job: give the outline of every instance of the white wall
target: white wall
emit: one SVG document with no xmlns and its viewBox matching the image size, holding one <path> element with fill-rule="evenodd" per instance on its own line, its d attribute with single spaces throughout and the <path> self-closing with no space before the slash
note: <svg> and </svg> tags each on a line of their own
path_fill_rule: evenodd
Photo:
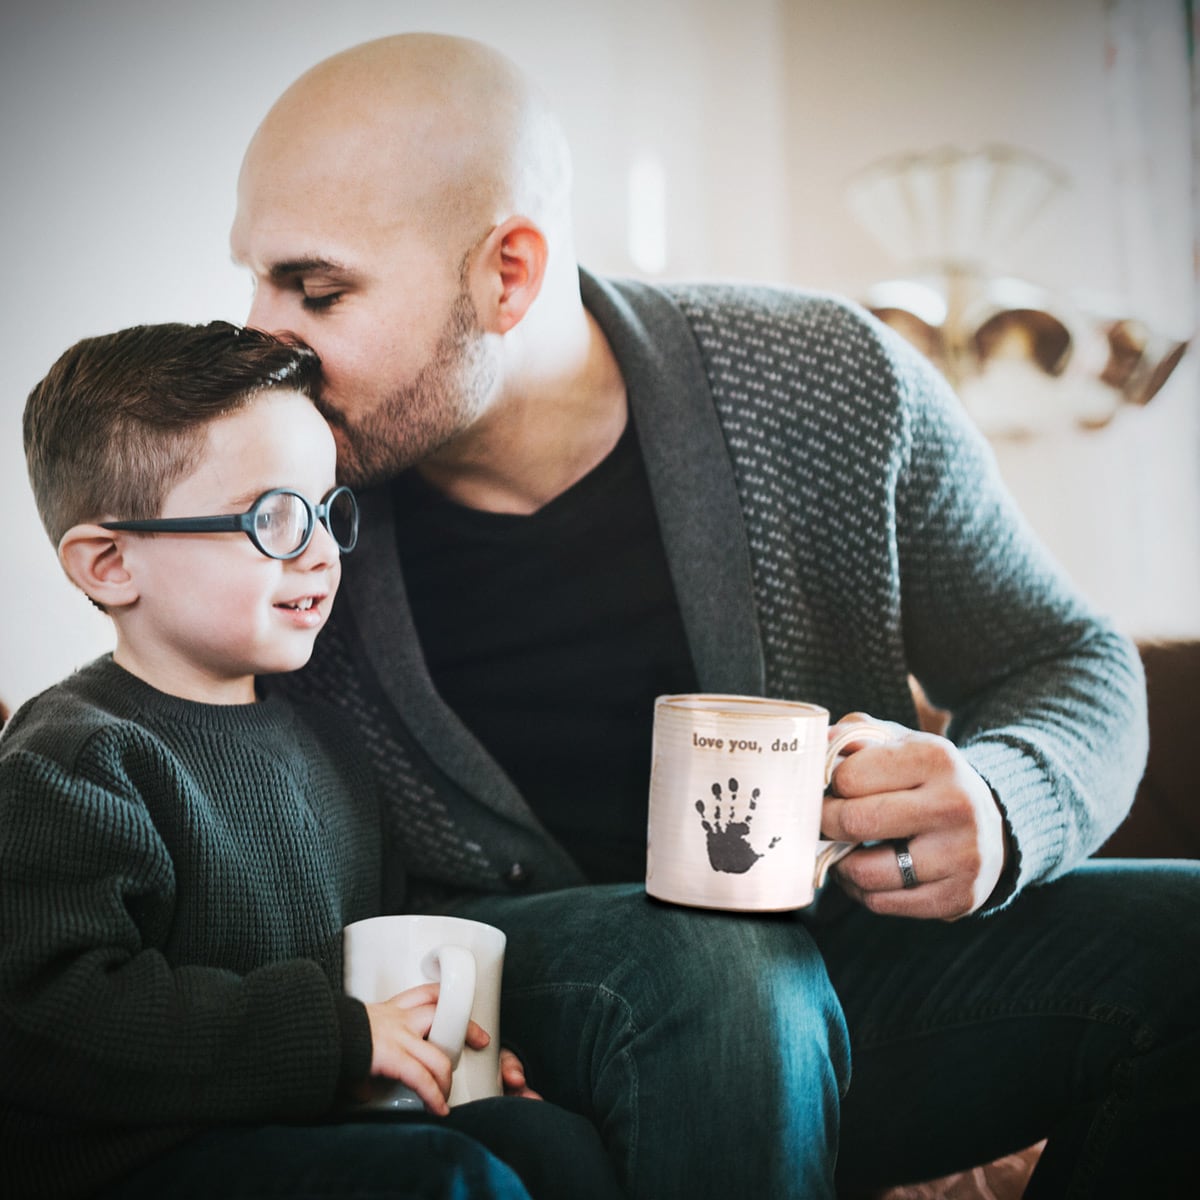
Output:
<svg viewBox="0 0 1200 1200">
<path fill-rule="evenodd" d="M 1183 5 L 1176 0 L 1119 0 L 1117 21 L 1107 21 L 1104 0 L 908 0 L 845 0 L 839 4 L 785 3 L 790 36 L 789 150 L 793 227 L 788 277 L 851 292 L 900 270 L 859 227 L 841 202 L 842 183 L 866 164 L 901 151 L 1011 143 L 1050 160 L 1066 170 L 1071 183 L 1016 243 L 999 269 L 1052 289 L 1112 298 L 1129 306 L 1119 310 L 1186 338 L 1196 327 L 1192 242 L 1195 221 Z M 1196 348 L 1146 410 L 1123 410 L 1111 425 L 1095 434 L 1057 433 L 1029 441 L 995 443 L 1001 469 L 1027 515 L 1084 591 L 1131 633 L 1149 637 L 1200 633 L 1200 347 Z M 1122 207 L 1122 186 L 1128 173 L 1153 185 L 1155 201 L 1140 212 Z M 1115 90 L 1104 63 L 1114 41 L 1123 69 L 1133 66 L 1131 85 Z M 1129 35 L 1143 36 L 1145 61 L 1130 61 Z"/>
<path fill-rule="evenodd" d="M 0 162 L 3 166 L 5 386 L 0 395 L 0 563 L 0 697 L 15 704 L 111 644 L 107 624 L 63 581 L 32 507 L 20 445 L 20 414 L 27 391 L 75 339 L 137 322 L 245 317 L 249 286 L 229 262 L 226 240 L 240 152 L 270 102 L 304 68 L 350 43 L 407 29 L 434 29 L 477 36 L 510 54 L 540 80 L 562 113 L 575 150 L 580 254 L 589 265 L 619 273 L 633 270 L 626 248 L 626 173 L 637 154 L 659 155 L 667 174 L 667 277 L 724 276 L 800 282 L 852 290 L 892 269 L 843 210 L 845 177 L 880 154 L 953 142 L 1018 141 L 1062 163 L 1077 179 L 1074 193 L 1016 266 L 1056 285 L 1121 286 L 1108 193 L 1112 159 L 1099 127 L 1104 39 L 1103 0 L 839 0 L 612 0 L 593 6 L 550 0 L 341 0 L 213 0 L 194 6 L 147 0 L 19 0 L 0 14 Z M 1071 439 L 1006 468 L 1024 504 L 1083 585 L 1135 632 L 1200 626 L 1195 380 L 1183 378 L 1104 442 Z M 1118 547 L 1079 534 L 1095 525 L 1093 502 L 1101 490 L 1110 508 L 1138 515 L 1121 526 Z M 1046 500 L 1051 476 L 1080 501 L 1077 516 Z M 1112 585 L 1143 570 L 1154 587 Z M 1187 201 L 1168 219 L 1187 233 Z M 1159 510 L 1166 492 L 1179 512 L 1168 520 Z M 1191 304 L 1186 281 L 1176 303 Z"/>
</svg>

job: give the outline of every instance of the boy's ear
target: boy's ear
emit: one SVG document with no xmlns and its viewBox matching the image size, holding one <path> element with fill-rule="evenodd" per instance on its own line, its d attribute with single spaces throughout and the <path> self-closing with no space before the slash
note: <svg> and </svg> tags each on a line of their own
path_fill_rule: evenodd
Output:
<svg viewBox="0 0 1200 1200">
<path fill-rule="evenodd" d="M 120 544 L 112 532 L 94 524 L 82 524 L 70 528 L 59 541 L 59 557 L 66 574 L 90 599 L 107 609 L 123 607 L 133 603 L 138 597 L 138 590 L 132 574 L 123 556 Z"/>
<path fill-rule="evenodd" d="M 476 306 L 482 326 L 488 332 L 505 334 L 520 322 L 539 293 L 545 277 L 548 254 L 547 238 L 535 223 L 526 217 L 514 215 L 492 230 L 483 244 L 476 265 L 484 280 L 484 304 Z"/>
</svg>

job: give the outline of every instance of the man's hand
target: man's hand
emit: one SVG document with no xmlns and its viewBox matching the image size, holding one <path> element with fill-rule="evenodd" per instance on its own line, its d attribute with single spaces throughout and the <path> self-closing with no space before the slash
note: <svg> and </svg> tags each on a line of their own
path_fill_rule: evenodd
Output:
<svg viewBox="0 0 1200 1200">
<path fill-rule="evenodd" d="M 1004 870 L 1007 851 L 1002 814 L 989 788 L 949 739 L 888 725 L 897 735 L 889 742 L 850 743 L 848 756 L 835 769 L 831 794 L 824 804 L 821 828 L 823 837 L 841 841 L 884 843 L 856 850 L 835 867 L 842 888 L 874 913 L 952 920 L 976 911 L 989 897 Z M 892 838 L 907 841 L 918 885 L 905 889 Z M 844 717 L 830 732 L 838 732 L 851 723 L 881 724 L 865 714 L 855 713 Z"/>
<path fill-rule="evenodd" d="M 523 1066 L 517 1055 L 511 1050 L 502 1048 L 500 1052 L 500 1071 L 504 1095 L 540 1100 L 544 1099 L 539 1093 L 528 1087 Z"/>
<path fill-rule="evenodd" d="M 449 1057 L 438 1047 L 427 1040 L 436 1009 L 439 987 L 438 983 L 429 983 L 409 989 L 383 1002 L 366 1005 L 372 1041 L 371 1074 L 399 1080 L 417 1094 L 431 1113 L 442 1117 L 449 1112 L 448 1099 L 452 1081 L 452 1070 Z M 490 1043 L 490 1036 L 475 1021 L 469 1021 L 465 1044 L 475 1049 L 482 1049 Z"/>
</svg>

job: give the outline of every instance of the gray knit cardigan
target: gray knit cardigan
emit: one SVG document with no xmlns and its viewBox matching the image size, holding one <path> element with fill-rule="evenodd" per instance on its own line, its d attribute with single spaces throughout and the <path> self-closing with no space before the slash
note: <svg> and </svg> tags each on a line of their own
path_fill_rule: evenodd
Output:
<svg viewBox="0 0 1200 1200">
<path fill-rule="evenodd" d="M 1136 650 L 1083 602 L 1028 529 L 998 478 L 992 456 L 944 382 L 914 350 L 859 309 L 835 297 L 789 289 L 727 285 L 649 286 L 581 274 L 584 301 L 613 347 L 625 380 L 689 644 L 702 690 L 803 699 L 826 706 L 835 718 L 854 709 L 912 726 L 917 720 L 907 676 L 914 674 L 935 704 L 953 711 L 950 735 L 995 793 L 1014 849 L 1002 903 L 1023 887 L 1062 874 L 1100 845 L 1128 809 L 1147 754 L 1144 685 Z M 405 597 L 387 487 L 363 495 L 363 535 L 345 566 L 342 593 L 309 667 L 283 686 L 332 698 L 353 713 L 365 736 L 388 806 L 394 851 L 406 859 L 418 906 L 470 892 L 560 888 L 582 882 L 580 871 L 536 819 L 510 780 L 438 696 L 425 667 Z"/>
</svg>

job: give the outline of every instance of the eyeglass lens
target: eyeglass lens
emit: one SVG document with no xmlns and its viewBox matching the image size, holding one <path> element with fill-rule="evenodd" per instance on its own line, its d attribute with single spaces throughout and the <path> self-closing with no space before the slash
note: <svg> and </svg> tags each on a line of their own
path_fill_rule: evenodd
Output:
<svg viewBox="0 0 1200 1200">
<path fill-rule="evenodd" d="M 254 514 L 254 528 L 258 540 L 269 553 L 282 557 L 293 554 L 303 545 L 308 537 L 311 519 L 311 511 L 301 497 L 290 493 L 281 492 L 263 498 L 256 507 Z"/>
<path fill-rule="evenodd" d="M 254 528 L 258 541 L 268 553 L 282 558 L 292 556 L 305 546 L 310 535 L 313 511 L 303 498 L 291 492 L 281 491 L 265 497 L 256 505 L 254 512 Z M 357 528 L 357 509 L 352 493 L 345 489 L 338 489 L 331 498 L 323 521 L 340 550 L 349 550 L 355 545 Z"/>
<path fill-rule="evenodd" d="M 335 542 L 341 550 L 347 551 L 353 548 L 357 539 L 357 506 L 353 494 L 348 490 L 343 488 L 338 490 L 332 498 L 325 519 L 328 528 Z"/>
</svg>

